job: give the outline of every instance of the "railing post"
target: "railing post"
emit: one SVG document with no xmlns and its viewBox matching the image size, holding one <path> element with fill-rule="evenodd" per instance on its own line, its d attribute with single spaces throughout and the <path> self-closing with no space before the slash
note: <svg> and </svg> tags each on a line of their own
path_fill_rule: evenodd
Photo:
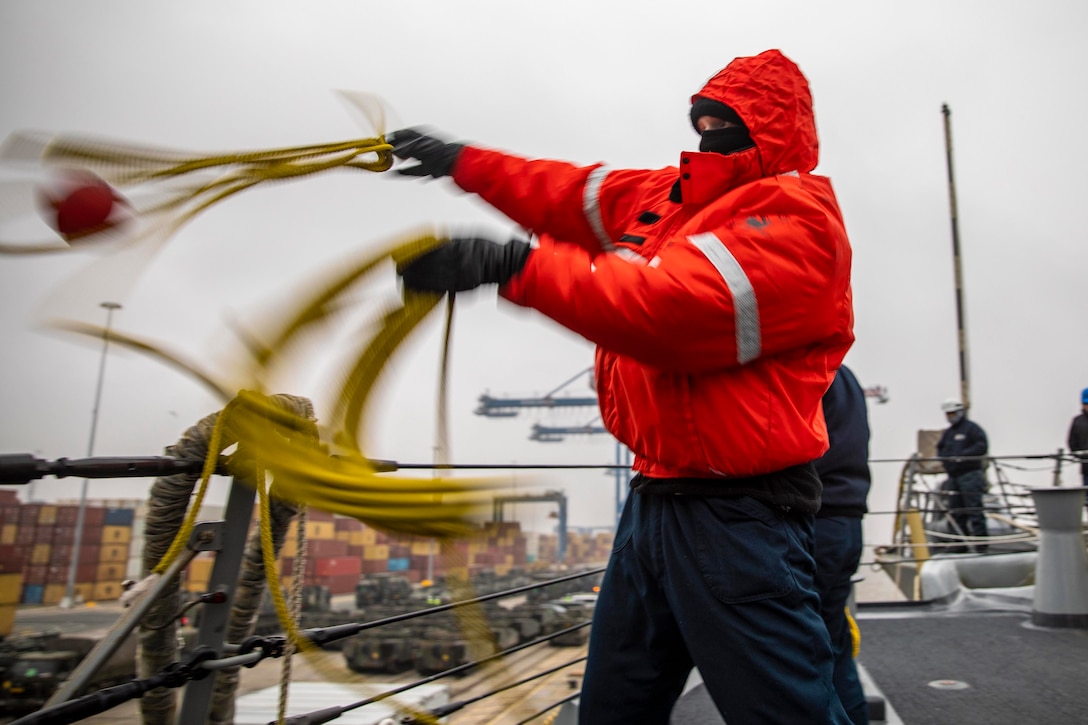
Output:
<svg viewBox="0 0 1088 725">
<path fill-rule="evenodd" d="M 253 513 L 256 485 L 264 485 L 255 481 L 255 472 L 251 470 L 244 473 L 238 472 L 233 478 L 224 515 L 225 524 L 221 551 L 216 555 L 208 585 L 208 592 L 220 591 L 226 595 L 225 601 L 212 607 L 205 607 L 201 614 L 201 621 L 195 645 L 211 647 L 217 655 L 222 655 L 229 621 Z M 203 679 L 191 681 L 187 685 L 177 721 L 178 725 L 207 722 L 216 676 L 215 672 Z M 242 477 L 250 477 L 250 481 L 244 482 Z"/>
</svg>

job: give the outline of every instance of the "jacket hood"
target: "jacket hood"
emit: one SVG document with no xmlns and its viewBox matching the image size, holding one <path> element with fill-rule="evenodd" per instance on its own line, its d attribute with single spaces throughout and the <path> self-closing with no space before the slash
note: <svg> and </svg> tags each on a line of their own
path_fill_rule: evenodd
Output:
<svg viewBox="0 0 1088 725">
<path fill-rule="evenodd" d="M 759 152 L 764 177 L 793 171 L 811 172 L 818 163 L 818 143 L 811 94 L 807 80 L 796 65 L 778 50 L 771 49 L 754 56 L 737 58 L 710 79 L 691 102 L 700 96 L 723 103 L 735 110 L 746 125 Z"/>
</svg>

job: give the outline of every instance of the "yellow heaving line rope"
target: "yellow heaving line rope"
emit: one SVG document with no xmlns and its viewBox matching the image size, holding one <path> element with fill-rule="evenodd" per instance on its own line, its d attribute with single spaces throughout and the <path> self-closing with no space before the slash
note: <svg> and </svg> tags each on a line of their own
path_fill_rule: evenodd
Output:
<svg viewBox="0 0 1088 725">
<path fill-rule="evenodd" d="M 303 332 L 327 321 L 336 309 L 336 299 L 366 274 L 385 262 L 402 263 L 443 243 L 433 235 L 426 235 L 367 257 L 318 290 L 266 342 L 246 338 L 251 367 L 243 376 L 250 388 L 235 395 L 237 377 L 210 372 L 155 343 L 112 331 L 111 340 L 152 356 L 190 374 L 226 402 L 215 422 L 198 490 L 177 535 L 152 574 L 162 575 L 183 551 L 199 513 L 227 431 L 241 453 L 256 463 L 255 485 L 260 513 L 260 538 L 268 584 L 278 617 L 292 648 L 305 653 L 318 649 L 301 634 L 285 600 L 274 558 L 269 511 L 270 494 L 295 503 L 304 513 L 306 505 L 357 519 L 380 529 L 437 538 L 445 555 L 452 554 L 451 540 L 470 532 L 469 515 L 486 507 L 495 489 L 506 483 L 493 479 L 400 478 L 380 474 L 362 452 L 366 404 L 384 367 L 397 348 L 442 299 L 439 295 L 405 292 L 402 305 L 386 312 L 376 334 L 342 375 L 328 430 L 339 455 L 332 456 L 317 435 L 316 421 L 280 409 L 266 395 L 262 382 L 286 349 L 297 342 Z M 129 210 L 143 226 L 122 234 L 123 243 L 152 250 L 192 218 L 222 200 L 264 182 L 298 178 L 338 168 L 355 168 L 376 172 L 388 170 L 393 164 L 392 148 L 380 133 L 377 137 L 334 143 L 235 153 L 199 155 L 72 135 L 15 134 L 4 141 L 5 158 L 36 159 L 44 166 L 90 170 L 115 187 L 150 187 L 155 193 L 152 204 Z M 452 305 L 451 297 L 440 380 L 438 447 L 446 464 L 445 384 Z M 458 618 L 470 638 L 487 636 L 487 624 L 467 606 Z M 36 253 L 66 250 L 70 246 L 53 242 L 35 245 L 0 244 L 0 253 Z M 55 326 L 98 337 L 104 330 L 83 322 L 54 320 Z M 437 722 L 427 714 L 400 707 L 424 723 Z M 117 234 L 89 234 L 80 245 Z M 352 100 L 370 116 L 370 101 Z M 264 471 L 271 473 L 275 491 L 268 490 Z M 281 696 L 280 721 L 284 718 L 285 699 Z"/>
</svg>

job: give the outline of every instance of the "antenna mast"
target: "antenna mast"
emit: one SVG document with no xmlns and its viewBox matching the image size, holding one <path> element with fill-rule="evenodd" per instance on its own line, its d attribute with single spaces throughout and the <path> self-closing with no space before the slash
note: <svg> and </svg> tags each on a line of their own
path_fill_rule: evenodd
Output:
<svg viewBox="0 0 1088 725">
<path fill-rule="evenodd" d="M 959 356 L 961 401 L 965 407 L 970 408 L 968 351 L 966 324 L 965 298 L 962 275 L 962 264 L 959 241 L 957 202 L 954 179 L 950 111 L 949 105 L 945 102 L 942 106 L 944 125 L 949 193 L 955 284 Z"/>
</svg>

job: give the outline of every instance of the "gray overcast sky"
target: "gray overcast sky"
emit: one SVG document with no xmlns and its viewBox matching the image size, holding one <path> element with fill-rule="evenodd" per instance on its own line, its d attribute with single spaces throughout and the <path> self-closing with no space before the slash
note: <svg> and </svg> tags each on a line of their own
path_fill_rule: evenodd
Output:
<svg viewBox="0 0 1088 725">
<path fill-rule="evenodd" d="M 857 343 L 846 360 L 865 385 L 886 385 L 892 400 L 871 407 L 873 458 L 902 458 L 914 451 L 917 429 L 943 427 L 939 402 L 959 391 L 952 257 L 941 103 L 951 106 L 970 345 L 973 417 L 987 429 L 996 455 L 1049 453 L 1062 446 L 1088 372 L 1084 199 L 1088 197 L 1088 136 L 1085 132 L 1088 6 L 1074 2 L 679 2 L 316 2 L 5 1 L 0 7 L 0 137 L 21 129 L 77 132 L 195 151 L 244 150 L 332 141 L 372 135 L 333 93 L 342 88 L 380 95 L 392 113 L 386 128 L 426 123 L 455 137 L 530 155 L 631 167 L 664 167 L 698 144 L 687 120 L 689 96 L 732 58 L 777 46 L 798 63 L 812 84 L 821 142 L 820 166 L 835 184 L 853 244 Z M 161 341 L 217 367 L 227 316 L 247 322 L 337 261 L 434 222 L 507 232 L 511 224 L 447 182 L 421 183 L 365 172 L 342 172 L 243 194 L 211 210 L 172 239 L 136 282 L 113 321 L 117 329 Z M 490 421 L 471 414 L 478 394 L 543 394 L 591 364 L 592 347 L 535 314 L 497 303 L 489 290 L 458 300 L 451 373 L 452 455 L 455 462 L 610 463 L 614 444 L 600 436 L 547 445 L 527 441 L 532 422 L 574 425 L 592 421 L 595 410 Z M 42 300 L 92 260 L 90 252 L 0 259 L 0 451 L 74 457 L 86 454 L 100 344 L 43 331 L 33 323 Z M 133 352 L 109 356 L 95 454 L 155 455 L 218 403 L 196 383 Z M 368 453 L 409 463 L 431 460 L 440 327 L 437 315 L 399 356 L 377 403 Z M 612 478 L 594 473 L 523 475 L 524 487 L 566 489 L 576 526 L 611 522 Z M 321 400 L 324 358 L 312 352 L 284 389 Z M 890 509 L 901 464 L 874 464 L 873 509 Z M 91 496 L 145 496 L 147 481 L 93 482 Z M 39 498 L 76 495 L 79 481 L 47 479 L 36 486 Z M 359 303 L 375 307 L 395 294 L 391 271 L 385 285 Z M 870 544 L 888 540 L 887 516 L 869 519 Z M 91 302 L 78 315 L 101 324 L 105 314 Z M 544 511 L 524 513 L 529 526 L 547 524 Z M 1047 471 L 1026 471 L 1021 480 L 1049 482 Z M 570 392 L 588 394 L 583 377 Z"/>
</svg>

